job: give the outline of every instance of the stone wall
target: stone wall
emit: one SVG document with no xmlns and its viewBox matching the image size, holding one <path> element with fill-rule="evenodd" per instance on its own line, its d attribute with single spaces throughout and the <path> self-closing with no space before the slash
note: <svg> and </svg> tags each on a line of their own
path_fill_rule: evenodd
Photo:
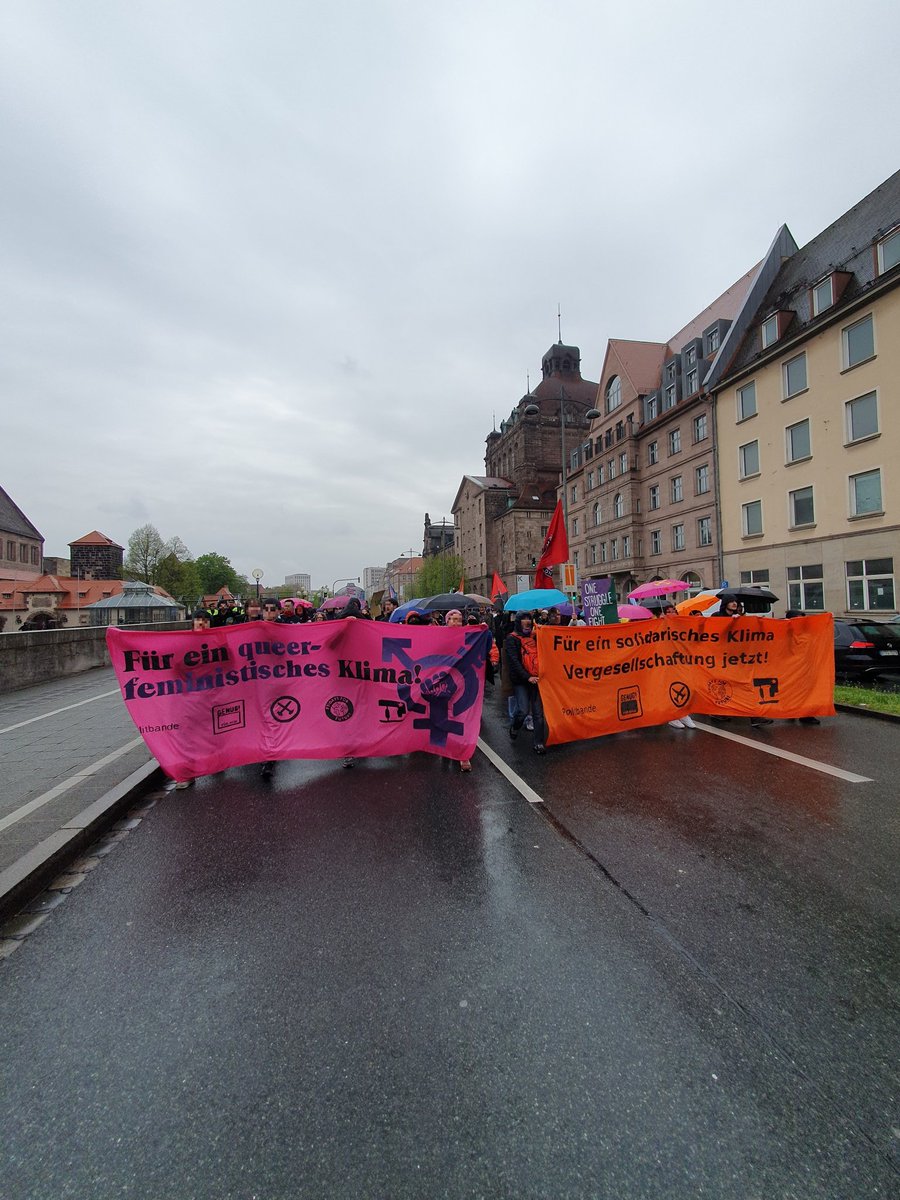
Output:
<svg viewBox="0 0 900 1200">
<path fill-rule="evenodd" d="M 110 662 L 106 646 L 106 627 L 86 627 L 0 635 L 0 694 L 15 691 L 25 687 L 80 673 L 98 667 L 108 667 Z M 190 628 L 190 621 L 181 621 L 117 627 L 154 631 L 185 629 Z"/>
</svg>

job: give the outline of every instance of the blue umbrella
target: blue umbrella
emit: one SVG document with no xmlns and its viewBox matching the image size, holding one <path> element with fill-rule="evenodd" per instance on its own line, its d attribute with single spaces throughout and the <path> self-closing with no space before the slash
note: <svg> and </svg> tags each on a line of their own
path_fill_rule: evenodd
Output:
<svg viewBox="0 0 900 1200">
<path fill-rule="evenodd" d="M 390 623 L 399 623 L 403 621 L 407 613 L 413 609 L 419 607 L 423 607 L 427 603 L 427 599 L 419 598 L 407 601 L 400 605 L 394 610 L 389 619 Z"/>
<path fill-rule="evenodd" d="M 565 593 L 557 589 L 533 589 L 528 591 L 512 595 L 507 600 L 504 606 L 506 611 L 530 611 L 555 607 L 568 602 L 569 598 Z"/>
</svg>

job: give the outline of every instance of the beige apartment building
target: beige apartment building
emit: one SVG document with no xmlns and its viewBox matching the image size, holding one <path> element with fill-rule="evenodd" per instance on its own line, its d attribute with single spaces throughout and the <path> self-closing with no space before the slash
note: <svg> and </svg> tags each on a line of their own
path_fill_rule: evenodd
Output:
<svg viewBox="0 0 900 1200">
<path fill-rule="evenodd" d="M 788 608 L 881 618 L 897 613 L 897 571 L 900 566 L 900 285 L 900 171 L 804 247 L 774 261 L 766 289 L 759 288 L 736 323 L 731 353 L 718 364 L 710 387 L 715 393 L 715 431 L 719 468 L 720 530 L 723 577 L 730 583 L 764 583 L 780 597 L 776 616 Z"/>
</svg>

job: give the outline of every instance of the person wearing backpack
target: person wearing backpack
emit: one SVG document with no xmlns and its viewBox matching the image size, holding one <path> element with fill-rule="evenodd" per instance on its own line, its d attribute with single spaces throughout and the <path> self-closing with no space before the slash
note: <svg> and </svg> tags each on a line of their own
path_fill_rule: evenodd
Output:
<svg viewBox="0 0 900 1200">
<path fill-rule="evenodd" d="M 503 652 L 507 656 L 509 677 L 514 689 L 516 708 L 509 730 L 510 739 L 515 741 L 528 715 L 532 716 L 535 753 L 545 755 L 543 710 L 538 685 L 538 659 L 533 617 L 531 613 L 520 613 L 516 616 L 513 630 L 504 640 Z"/>
</svg>

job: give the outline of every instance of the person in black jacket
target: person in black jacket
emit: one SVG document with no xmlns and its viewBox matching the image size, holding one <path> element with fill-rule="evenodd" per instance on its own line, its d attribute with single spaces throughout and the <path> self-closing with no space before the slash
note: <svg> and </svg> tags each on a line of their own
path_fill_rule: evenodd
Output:
<svg viewBox="0 0 900 1200">
<path fill-rule="evenodd" d="M 534 633 L 534 620 L 531 613 L 520 613 L 516 616 L 513 630 L 504 640 L 503 652 L 507 657 L 510 682 L 513 686 L 516 702 L 516 711 L 509 729 L 509 737 L 514 741 L 530 712 L 533 724 L 534 751 L 539 754 L 546 754 L 543 710 L 538 685 L 537 649 Z"/>
</svg>

